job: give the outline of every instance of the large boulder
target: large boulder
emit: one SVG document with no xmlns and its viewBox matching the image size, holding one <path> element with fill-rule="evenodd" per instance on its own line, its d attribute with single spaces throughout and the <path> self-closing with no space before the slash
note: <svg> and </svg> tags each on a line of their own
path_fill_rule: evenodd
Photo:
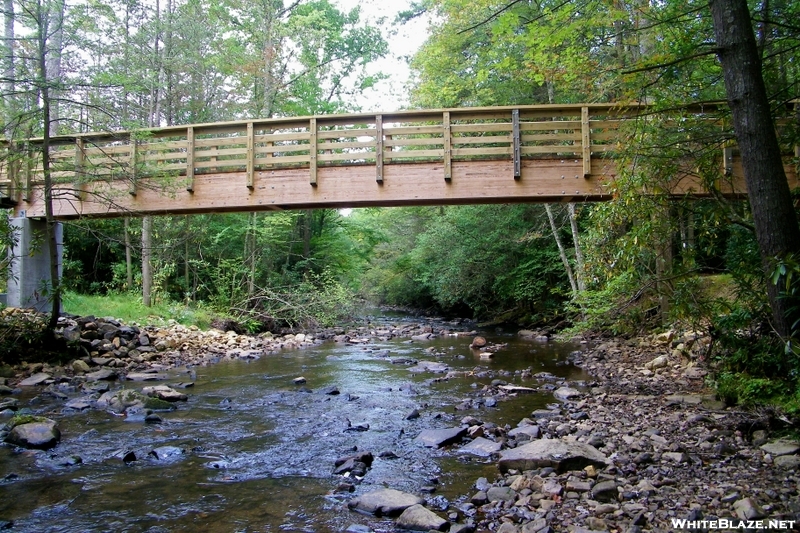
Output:
<svg viewBox="0 0 800 533">
<path fill-rule="evenodd" d="M 58 444 L 61 436 L 60 431 L 55 421 L 49 419 L 37 417 L 32 417 L 31 420 L 16 423 L 5 439 L 8 443 L 25 448 L 46 450 L 52 448 Z"/>
<path fill-rule="evenodd" d="M 502 473 L 514 469 L 522 471 L 545 467 L 551 467 L 560 472 L 583 469 L 587 466 L 605 467 L 609 460 L 599 451 L 589 444 L 552 439 L 535 440 L 519 447 L 502 451 L 498 465 Z"/>
<path fill-rule="evenodd" d="M 367 493 L 348 502 L 348 508 L 357 511 L 378 516 L 396 516 L 400 514 L 408 508 L 414 505 L 420 505 L 424 503 L 424 499 L 417 496 L 394 489 L 380 489 L 375 491 Z"/>
<path fill-rule="evenodd" d="M 447 528 L 449 522 L 420 504 L 416 504 L 405 509 L 398 518 L 396 524 L 398 528 L 419 531 L 441 531 Z"/>
</svg>

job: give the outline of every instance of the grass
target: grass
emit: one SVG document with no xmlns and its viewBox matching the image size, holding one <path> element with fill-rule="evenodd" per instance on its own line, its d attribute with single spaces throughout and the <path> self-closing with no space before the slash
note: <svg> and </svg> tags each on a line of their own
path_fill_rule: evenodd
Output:
<svg viewBox="0 0 800 533">
<path fill-rule="evenodd" d="M 156 302 L 150 307 L 145 307 L 142 303 L 140 296 L 128 294 L 90 295 L 67 292 L 63 299 L 63 312 L 82 316 L 91 315 L 102 317 L 112 317 L 128 323 L 136 323 L 140 325 L 160 325 L 172 319 L 184 325 L 195 325 L 202 329 L 208 329 L 213 319 L 219 315 L 202 306 L 188 306 L 182 303 L 168 302 Z"/>
</svg>

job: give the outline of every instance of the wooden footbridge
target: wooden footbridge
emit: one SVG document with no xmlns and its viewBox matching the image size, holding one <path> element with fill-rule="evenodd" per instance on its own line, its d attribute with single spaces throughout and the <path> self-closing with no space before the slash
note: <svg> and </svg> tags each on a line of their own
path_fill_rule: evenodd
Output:
<svg viewBox="0 0 800 533">
<path fill-rule="evenodd" d="M 619 171 L 614 157 L 624 145 L 628 130 L 646 115 L 645 107 L 604 104 L 575 104 L 412 111 L 253 120 L 104 133 L 65 135 L 52 138 L 50 156 L 54 186 L 54 214 L 60 219 L 158 214 L 179 214 L 307 208 L 533 202 L 597 201 L 611 198 L 610 186 Z M 36 218 L 44 216 L 41 138 L 1 146 L 6 155 L 0 159 L 0 188 L 5 204 L 14 208 L 17 217 Z M 719 192 L 730 197 L 747 194 L 734 148 L 721 148 Z M 707 195 L 698 177 L 687 171 L 675 176 L 669 191 L 676 195 Z M 799 186 L 796 169 L 786 158 L 791 187 Z M 693 109 L 697 115 L 717 108 Z"/>
</svg>

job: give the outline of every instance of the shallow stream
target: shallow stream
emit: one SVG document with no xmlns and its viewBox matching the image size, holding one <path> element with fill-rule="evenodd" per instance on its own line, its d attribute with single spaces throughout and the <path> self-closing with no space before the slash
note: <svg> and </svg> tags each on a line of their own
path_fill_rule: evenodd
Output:
<svg viewBox="0 0 800 533">
<path fill-rule="evenodd" d="M 423 342 L 396 339 L 359 344 L 325 343 L 310 349 L 290 351 L 249 361 L 235 360 L 173 372 L 169 383 L 193 381 L 188 401 L 172 412 L 162 413 L 162 424 L 131 422 L 101 410 L 68 413 L 60 401 L 30 389 L 15 397 L 34 412 L 57 419 L 63 435 L 59 446 L 47 452 L 20 451 L 0 446 L 0 520 L 14 521 L 12 532 L 262 532 L 283 531 L 338 532 L 355 523 L 380 531 L 392 531 L 392 522 L 349 512 L 345 503 L 355 495 L 383 486 L 411 492 L 436 487 L 427 497 L 434 510 L 469 494 L 477 477 L 495 478 L 495 462 L 458 453 L 457 447 L 437 450 L 420 447 L 413 441 L 421 430 L 454 427 L 465 415 L 512 428 L 522 418 L 554 401 L 551 392 L 519 395 L 491 406 L 479 405 L 481 388 L 498 379 L 526 387 L 547 388 L 565 379 L 577 382 L 588 377 L 565 360 L 579 345 L 535 342 L 500 332 L 481 332 L 490 343 L 508 343 L 491 359 L 482 359 L 469 346 L 471 337 L 445 337 Z M 354 493 L 334 491 L 344 478 L 332 474 L 335 460 L 356 450 L 373 452 L 376 459 Z M 444 374 L 411 372 L 411 365 L 397 363 L 403 359 L 444 363 L 459 376 L 442 381 Z M 148 452 L 160 446 L 178 446 L 184 453 L 159 461 Z M 523 370 L 550 373 L 560 379 L 521 378 Z M 138 460 L 126 463 L 121 456 L 133 450 Z M 112 386 L 142 389 L 143 384 L 129 382 Z M 292 383 L 300 375 L 308 380 L 303 386 Z M 379 457 L 380 452 L 393 452 L 396 458 Z M 405 419 L 416 408 L 421 417 Z M 474 407 L 463 410 L 465 399 Z"/>
</svg>

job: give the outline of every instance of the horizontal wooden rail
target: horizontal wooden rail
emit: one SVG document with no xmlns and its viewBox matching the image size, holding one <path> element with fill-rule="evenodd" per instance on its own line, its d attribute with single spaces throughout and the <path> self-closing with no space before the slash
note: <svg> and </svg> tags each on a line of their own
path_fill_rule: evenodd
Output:
<svg viewBox="0 0 800 533">
<path fill-rule="evenodd" d="M 607 194 L 596 182 L 617 173 L 611 158 L 624 142 L 620 131 L 649 112 L 648 107 L 601 104 L 576 104 L 430 110 L 253 120 L 116 132 L 57 136 L 51 139 L 50 162 L 60 202 L 85 203 L 87 190 L 96 194 L 95 204 L 101 204 L 100 195 L 123 188 L 129 193 L 127 201 L 106 197 L 107 207 L 61 206 L 60 217 L 88 214 L 112 216 L 129 211 L 192 212 L 262 208 L 269 198 L 266 191 L 284 190 L 306 196 L 297 202 L 272 200 L 269 205 L 280 207 L 347 204 L 345 197 L 327 198 L 327 179 L 369 166 L 375 199 L 352 189 L 353 205 L 404 205 L 408 203 L 469 203 L 470 192 L 457 188 L 457 181 L 470 176 L 470 167 L 477 172 L 493 172 L 509 166 L 499 178 L 512 179 L 509 191 L 488 192 L 480 189 L 500 187 L 473 181 L 475 202 L 578 196 L 602 200 Z M 41 138 L 13 144 L 1 140 L 0 187 L 6 186 L 5 196 L 29 216 L 39 216 L 42 183 Z M 554 183 L 540 190 L 519 185 L 538 168 L 561 167 L 552 173 L 553 179 L 595 182 L 577 187 Z M 431 180 L 438 179 L 453 187 L 440 189 L 419 190 L 421 181 L 412 181 L 417 191 L 398 192 L 404 172 L 403 167 L 413 174 L 425 168 Z M 141 198 L 145 188 L 176 200 L 176 190 L 188 193 L 180 202 L 194 204 L 169 206 L 167 202 Z M 292 182 L 303 175 L 313 191 L 299 191 L 275 181 L 284 177 Z M 688 110 L 716 122 L 716 104 Z M 227 199 L 194 201 L 212 191 Z M 725 169 L 731 171 L 733 159 L 725 158 Z M 237 195 L 244 199 L 238 202 L 227 197 Z M 365 186 L 340 180 L 342 185 Z M 459 189 L 456 199 L 450 196 L 453 189 Z"/>
</svg>

